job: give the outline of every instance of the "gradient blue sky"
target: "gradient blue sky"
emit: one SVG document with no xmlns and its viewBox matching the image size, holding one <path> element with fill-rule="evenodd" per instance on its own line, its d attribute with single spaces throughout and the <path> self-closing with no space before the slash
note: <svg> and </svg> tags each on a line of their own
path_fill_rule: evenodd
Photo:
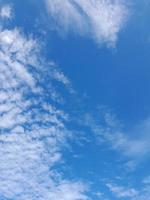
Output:
<svg viewBox="0 0 150 200">
<path fill-rule="evenodd" d="M 27 0 L 23 1 L 17 0 L 0 0 L 0 61 L 1 65 L 0 76 L 0 200 L 127 200 L 150 200 L 150 174 L 149 170 L 150 162 L 150 94 L 149 90 L 150 82 L 150 28 L 149 24 L 150 12 L 150 0 L 141 1 L 107 0 Z"/>
</svg>

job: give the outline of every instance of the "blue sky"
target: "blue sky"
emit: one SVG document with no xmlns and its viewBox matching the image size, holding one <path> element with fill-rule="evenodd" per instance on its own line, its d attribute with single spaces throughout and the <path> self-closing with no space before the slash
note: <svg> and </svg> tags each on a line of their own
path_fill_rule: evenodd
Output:
<svg viewBox="0 0 150 200">
<path fill-rule="evenodd" d="M 98 0 L 44 0 L 40 1 L 32 0 L 21 1 L 17 0 L 0 0 L 0 127 L 0 200 L 107 200 L 150 200 L 150 175 L 149 171 L 150 159 L 150 100 L 149 85 L 150 61 L 149 57 L 150 45 L 149 11 L 150 7 L 150 1 Z"/>
</svg>

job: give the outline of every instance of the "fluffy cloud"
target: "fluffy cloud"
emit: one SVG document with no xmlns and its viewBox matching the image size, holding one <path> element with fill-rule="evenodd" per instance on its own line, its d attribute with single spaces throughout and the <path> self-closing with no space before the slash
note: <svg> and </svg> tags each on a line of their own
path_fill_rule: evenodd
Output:
<svg viewBox="0 0 150 200">
<path fill-rule="evenodd" d="M 62 157 L 62 148 L 67 144 L 67 138 L 71 135 L 65 126 L 65 122 L 67 119 L 67 115 L 64 111 L 57 109 L 54 105 L 58 101 L 61 96 L 55 88 L 53 81 L 58 82 L 65 86 L 70 85 L 69 81 L 61 71 L 53 65 L 47 66 L 43 59 L 40 59 L 39 45 L 38 42 L 25 36 L 17 29 L 10 30 L 6 29 L 1 29 L 0 34 L 0 118 L 0 188 L 0 198 L 20 200 L 47 200 L 51 199 L 56 200 L 60 199 L 65 200 L 86 200 L 88 199 L 85 193 L 86 189 L 85 184 L 65 179 L 55 170 L 55 164 L 58 164 Z M 46 84 L 44 80 L 48 80 Z"/>
<path fill-rule="evenodd" d="M 63 1 L 59 0 L 51 1 L 53 0 L 45 0 L 50 15 L 57 25 L 60 32 L 66 31 L 66 32 L 70 31 L 74 31 L 76 33 L 83 35 L 87 35 L 95 40 L 99 44 L 103 42 L 109 45 L 115 45 L 118 37 L 118 34 L 123 26 L 126 20 L 127 16 L 127 8 L 123 2 L 118 0 L 113 1 L 111 0 L 67 0 Z"/>
</svg>

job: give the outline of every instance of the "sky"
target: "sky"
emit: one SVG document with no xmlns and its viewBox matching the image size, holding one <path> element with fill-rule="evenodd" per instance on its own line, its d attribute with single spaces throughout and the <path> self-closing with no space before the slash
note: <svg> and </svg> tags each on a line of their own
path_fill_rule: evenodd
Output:
<svg viewBox="0 0 150 200">
<path fill-rule="evenodd" d="M 16 0 L 0 0 L 0 200 L 150 200 L 150 95 L 149 91 L 150 81 L 150 29 L 149 25 L 150 11 L 150 0 L 136 0 L 132 1 L 126 0 L 28 0 L 24 1 Z"/>
</svg>

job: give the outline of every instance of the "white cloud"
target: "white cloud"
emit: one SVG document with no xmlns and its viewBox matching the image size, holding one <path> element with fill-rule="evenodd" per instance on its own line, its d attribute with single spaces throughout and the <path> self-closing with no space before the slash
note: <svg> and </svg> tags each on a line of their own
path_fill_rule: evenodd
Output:
<svg viewBox="0 0 150 200">
<path fill-rule="evenodd" d="M 123 26 L 126 20 L 127 16 L 127 8 L 123 2 L 124 1 L 118 0 L 64 0 L 66 1 L 57 0 L 53 1 L 49 0 L 45 0 L 50 15 L 58 26 L 59 33 L 72 31 L 79 34 L 83 35 L 87 35 L 95 40 L 99 44 L 103 42 L 114 46 L 118 38 L 118 34 Z"/>
<path fill-rule="evenodd" d="M 91 114 L 86 114 L 84 119 L 81 124 L 84 124 L 90 128 L 92 133 L 95 135 L 100 144 L 105 144 L 110 147 L 109 148 L 119 153 L 122 159 L 123 157 L 125 162 L 123 165 L 124 169 L 128 171 L 132 171 L 135 170 L 136 166 L 144 160 L 148 158 L 149 158 L 150 148 L 150 138 L 149 134 L 150 130 L 150 120 L 149 118 L 138 123 L 138 125 L 133 125 L 133 127 L 127 130 L 124 130 L 125 125 L 118 120 L 116 116 L 109 112 L 104 108 L 105 109 L 98 109 L 98 113 L 99 113 L 96 117 Z"/>
<path fill-rule="evenodd" d="M 112 193 L 114 193 L 116 197 L 123 198 L 136 198 L 138 195 L 138 191 L 137 191 L 133 188 L 126 188 L 121 186 L 115 185 L 111 183 L 107 183 L 106 185 Z"/>
<path fill-rule="evenodd" d="M 62 160 L 62 148 L 66 145 L 67 141 L 71 134 L 67 129 L 64 122 L 69 118 L 64 111 L 57 109 L 54 105 L 55 99 L 61 97 L 61 96 L 52 83 L 52 79 L 60 82 L 61 84 L 66 85 L 70 84 L 69 81 L 61 71 L 53 65 L 46 66 L 46 63 L 40 57 L 39 46 L 38 42 L 26 37 L 17 29 L 9 30 L 0 30 L 0 114 L 0 128 L 1 132 L 0 137 L 0 198 L 3 197 L 7 199 L 26 200 L 47 200 L 51 199 L 56 200 L 60 199 L 65 200 L 87 200 L 88 198 L 85 194 L 86 188 L 83 183 L 65 179 L 59 173 L 55 171 L 55 164 Z M 52 66 L 53 70 L 48 71 Z M 59 96 L 55 96 L 58 92 Z M 48 78 L 47 82 L 44 80 Z M 50 73 L 53 72 L 54 76 Z"/>
<path fill-rule="evenodd" d="M 129 157 L 134 158 L 141 159 L 145 156 L 149 154 L 150 150 L 149 145 L 150 147 L 150 139 L 149 135 L 150 125 L 150 120 L 148 119 L 147 119 L 136 126 L 131 129 L 133 130 L 125 131 L 125 132 L 120 130 L 116 128 L 116 132 L 109 134 L 108 135 L 108 139 L 112 144 L 114 149 L 118 149 L 122 151 L 123 154 Z"/>
<path fill-rule="evenodd" d="M 0 16 L 3 18 L 11 19 L 12 15 L 12 7 L 9 5 L 3 5 L 0 9 Z"/>
<path fill-rule="evenodd" d="M 133 187 L 128 187 L 119 185 L 112 183 L 107 183 L 106 186 L 113 195 L 120 199 L 127 199 L 125 198 L 132 200 L 149 200 L 150 198 L 150 188 L 149 175 L 148 177 L 144 179 L 141 185 L 143 186 L 141 187 L 138 186 L 138 189 L 136 189 Z"/>
</svg>

